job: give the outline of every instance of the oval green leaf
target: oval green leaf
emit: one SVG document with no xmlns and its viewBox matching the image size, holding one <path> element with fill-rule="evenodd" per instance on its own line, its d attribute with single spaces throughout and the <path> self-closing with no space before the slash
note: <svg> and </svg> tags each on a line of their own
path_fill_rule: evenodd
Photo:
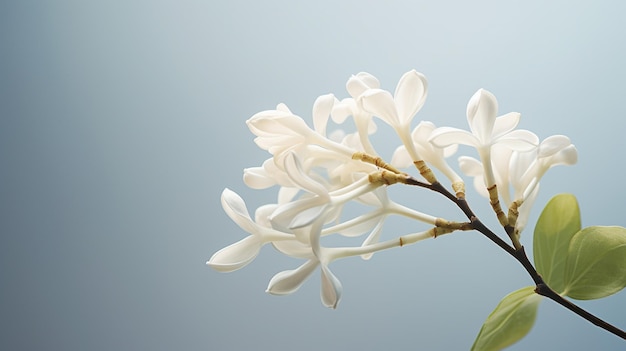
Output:
<svg viewBox="0 0 626 351">
<path fill-rule="evenodd" d="M 528 333 L 534 324 L 539 303 L 543 297 L 534 292 L 535 287 L 526 287 L 509 294 L 504 297 L 487 319 L 483 325 L 472 347 L 471 351 L 483 351 L 500 350 L 518 341 Z"/>
<path fill-rule="evenodd" d="M 564 280 L 565 264 L 571 239 L 581 228 L 580 212 L 577 200 L 572 194 L 559 194 L 552 198 L 541 213 L 535 228 L 533 242 L 533 255 L 536 268 L 548 285 L 554 290 L 558 292 L 563 291 L 565 284 Z"/>
<path fill-rule="evenodd" d="M 569 248 L 569 253 L 565 268 L 565 287 L 563 294 L 575 299 L 583 300 L 596 299 L 611 295 L 626 287 L 626 228 L 614 226 L 610 227 L 604 226 L 585 227 L 572 238 Z"/>
</svg>

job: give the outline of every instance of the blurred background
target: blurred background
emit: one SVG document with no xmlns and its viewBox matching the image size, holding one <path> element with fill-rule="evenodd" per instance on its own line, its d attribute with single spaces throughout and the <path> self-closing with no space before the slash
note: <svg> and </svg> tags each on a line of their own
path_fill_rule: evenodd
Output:
<svg viewBox="0 0 626 351">
<path fill-rule="evenodd" d="M 375 255 L 369 262 L 356 258 L 335 262 L 332 267 L 345 289 L 337 311 L 321 306 L 317 273 L 297 293 L 281 298 L 263 292 L 274 273 L 300 265 L 265 246 L 257 260 L 240 271 L 224 275 L 204 266 L 214 252 L 246 235 L 222 211 L 219 196 L 226 186 L 241 194 L 251 210 L 274 199 L 274 191 L 251 191 L 242 183 L 242 169 L 259 165 L 268 156 L 256 147 L 244 120 L 281 102 L 309 121 L 313 100 L 329 91 L 346 98 L 345 80 L 364 70 L 378 76 L 384 88 L 393 91 L 402 73 L 414 68 L 429 78 L 429 98 L 417 118 L 466 129 L 465 104 L 477 89 L 486 88 L 498 97 L 501 112 L 522 112 L 521 128 L 532 130 L 542 138 L 555 134 L 567 134 L 579 149 L 579 164 L 548 171 L 522 240 L 532 255 L 532 228 L 544 204 L 556 193 L 571 192 L 579 198 L 584 225 L 626 225 L 624 214 L 624 92 L 626 52 L 624 5 L 618 1 L 345 1 L 56 1 L 5 1 L 0 4 L 0 346 L 3 350 L 468 350 L 486 317 L 505 294 L 533 283 L 517 263 L 478 233 L 459 233 Z M 531 334 L 509 349 L 623 350 L 624 342 L 549 301 L 543 301 Z M 618 327 L 626 328 L 626 295 L 622 292 L 608 298 L 579 304 Z M 455 208 L 416 189 L 402 190 L 396 200 L 453 219 L 463 217 Z M 398 143 L 380 122 L 381 136 L 373 141 L 388 158 Z M 493 215 L 470 186 L 469 199 L 485 221 L 494 226 Z M 409 232 L 404 222 L 385 226 L 385 236 Z"/>
</svg>

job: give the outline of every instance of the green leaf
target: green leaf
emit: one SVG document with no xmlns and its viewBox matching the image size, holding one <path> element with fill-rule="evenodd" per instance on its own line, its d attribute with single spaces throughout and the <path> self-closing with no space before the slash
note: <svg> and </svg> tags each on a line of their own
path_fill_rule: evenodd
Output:
<svg viewBox="0 0 626 351">
<path fill-rule="evenodd" d="M 565 287 L 562 293 L 572 298 L 581 300 L 596 299 L 611 295 L 626 287 L 626 228 L 620 227 L 595 226 L 585 228 L 577 233 L 572 239 L 569 248 L 569 254 L 565 266 Z"/>
<path fill-rule="evenodd" d="M 552 289 L 558 292 L 563 291 L 565 284 L 564 279 L 565 267 L 565 263 L 571 238 L 581 229 L 580 211 L 576 198 L 570 194 L 560 194 L 552 198 L 548 203 L 542 212 L 535 227 L 533 243 L 534 262 L 537 270 Z"/>
<path fill-rule="evenodd" d="M 543 297 L 534 292 L 535 287 L 525 287 L 509 294 L 503 298 L 484 323 L 472 347 L 472 351 L 481 351 L 500 350 L 516 342 L 525 336 L 530 330 L 534 323 L 539 303 Z"/>
</svg>

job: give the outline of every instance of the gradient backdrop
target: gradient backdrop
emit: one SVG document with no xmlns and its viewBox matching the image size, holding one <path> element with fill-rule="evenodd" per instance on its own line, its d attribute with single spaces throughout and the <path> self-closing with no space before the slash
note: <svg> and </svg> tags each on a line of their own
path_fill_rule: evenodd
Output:
<svg viewBox="0 0 626 351">
<path fill-rule="evenodd" d="M 470 347 L 484 319 L 505 294 L 532 283 L 521 268 L 509 257 L 477 233 L 462 233 L 375 255 L 372 260 L 350 259 L 333 263 L 333 270 L 344 284 L 344 295 L 337 311 L 321 306 L 317 274 L 292 296 L 274 297 L 263 292 L 274 273 L 298 265 L 266 247 L 252 265 L 232 274 L 219 274 L 203 264 L 216 251 L 245 235 L 222 211 L 218 197 L 225 186 L 242 194 L 251 210 L 274 197 L 272 192 L 248 190 L 241 181 L 242 168 L 259 165 L 268 156 L 255 146 L 244 120 L 282 101 L 308 120 L 314 98 L 329 91 L 346 98 L 344 83 L 350 75 L 365 70 L 377 76 L 389 91 L 405 71 L 414 68 L 429 77 L 429 99 L 418 117 L 443 125 L 467 128 L 465 113 L 466 102 L 478 88 L 487 88 L 499 98 L 501 112 L 521 111 L 521 127 L 535 131 L 542 138 L 558 133 L 569 135 L 580 151 L 579 165 L 554 169 L 546 175 L 523 242 L 530 250 L 533 225 L 546 200 L 560 192 L 574 192 L 582 205 L 583 225 L 610 224 L 626 226 L 624 198 L 626 20 L 622 1 L 388 1 L 222 1 L 24 1 L 2 1 L 0 16 L 0 350 L 462 350 Z M 532 333 L 510 349 L 623 350 L 625 343 L 549 301 L 543 301 Z M 579 303 L 585 308 L 626 329 L 626 296 L 623 292 L 603 300 Z M 381 123 L 382 137 L 376 145 L 389 157 L 397 142 Z M 447 203 L 431 203 L 433 213 L 451 218 L 461 218 Z M 399 202 L 418 205 L 422 191 L 399 192 Z M 387 235 L 408 231 L 404 223 L 385 227 Z M 492 214 L 482 204 L 475 209 L 492 225 Z M 469 201 L 483 201 L 471 190 Z"/>
</svg>

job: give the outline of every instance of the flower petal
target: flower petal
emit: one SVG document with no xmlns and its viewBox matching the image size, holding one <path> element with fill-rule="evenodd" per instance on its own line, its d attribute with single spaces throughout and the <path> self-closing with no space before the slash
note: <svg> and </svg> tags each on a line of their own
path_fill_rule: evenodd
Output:
<svg viewBox="0 0 626 351">
<path fill-rule="evenodd" d="M 553 135 L 543 140 L 539 146 L 538 153 L 537 157 L 542 158 L 551 156 L 562 150 L 570 145 L 571 145 L 571 141 L 567 136 L 561 135 Z"/>
<path fill-rule="evenodd" d="M 380 84 L 377 78 L 370 74 L 366 72 L 360 72 L 349 79 L 346 85 L 346 89 L 351 96 L 356 99 L 364 92 L 369 89 L 375 89 L 380 87 Z"/>
<path fill-rule="evenodd" d="M 493 129 L 497 113 L 498 107 L 497 101 L 494 95 L 488 91 L 480 88 L 472 97 L 469 102 L 467 108 L 467 118 L 473 134 L 480 140 L 481 144 L 487 144 L 490 142 Z"/>
<path fill-rule="evenodd" d="M 412 160 L 407 151 L 405 146 L 401 146 L 397 147 L 392 156 L 391 163 L 394 166 L 398 168 L 405 168 L 411 166 L 412 162 Z"/>
<path fill-rule="evenodd" d="M 266 292 L 275 295 L 285 295 L 290 294 L 298 290 L 303 283 L 308 278 L 318 265 L 319 261 L 316 259 L 310 259 L 302 265 L 294 270 L 288 270 L 280 272 L 273 276 L 268 285 Z"/>
<path fill-rule="evenodd" d="M 414 70 L 411 70 L 403 75 L 399 81 L 394 94 L 394 99 L 399 118 L 401 124 L 408 124 L 414 116 L 424 104 L 427 94 L 427 81 L 424 75 Z"/>
<path fill-rule="evenodd" d="M 269 176 L 264 167 L 251 167 L 249 168 L 245 168 L 243 178 L 245 184 L 249 187 L 253 189 L 265 189 L 277 184 L 275 179 Z"/>
<path fill-rule="evenodd" d="M 493 141 L 506 146 L 512 149 L 512 150 L 524 152 L 525 151 L 530 151 L 536 148 L 539 142 L 537 136 L 533 133 L 527 130 L 515 130 Z"/>
<path fill-rule="evenodd" d="M 322 303 L 327 307 L 335 309 L 341 297 L 342 291 L 342 287 L 341 283 L 328 268 L 326 265 L 322 265 L 321 280 L 321 295 Z"/>
<path fill-rule="evenodd" d="M 459 129 L 450 127 L 441 127 L 433 131 L 429 140 L 433 145 L 440 148 L 444 148 L 453 145 L 460 144 L 472 146 L 477 147 L 479 146 L 479 142 L 474 135 L 464 130 Z"/>
<path fill-rule="evenodd" d="M 272 245 L 275 249 L 288 256 L 293 257 L 299 258 L 310 259 L 314 257 L 312 250 L 310 246 L 302 242 L 297 240 L 294 234 L 294 240 L 285 240 L 273 241 Z"/>
<path fill-rule="evenodd" d="M 334 105 L 336 99 L 333 94 L 327 94 L 318 97 L 315 101 L 313 107 L 312 114 L 313 120 L 314 130 L 322 135 L 326 136 L 326 128 L 328 120 Z"/>
<path fill-rule="evenodd" d="M 578 155 L 577 150 L 573 144 L 568 146 L 562 150 L 558 153 L 552 156 L 552 165 L 572 165 L 576 164 L 578 159 Z"/>
<path fill-rule="evenodd" d="M 244 230 L 249 233 L 254 233 L 257 231 L 256 224 L 252 220 L 249 214 L 244 201 L 237 193 L 227 188 L 225 188 L 222 193 L 221 200 L 222 207 L 228 216 L 238 225 Z"/>
<path fill-rule="evenodd" d="M 207 265 L 216 270 L 222 272 L 230 272 L 242 268 L 251 262 L 258 254 L 262 245 L 262 243 L 257 236 L 247 236 L 247 237 L 216 252 L 206 263 Z"/>
<path fill-rule="evenodd" d="M 272 227 L 280 231 L 289 232 L 292 228 L 295 218 L 304 212 L 313 208 L 319 208 L 320 202 L 319 198 L 315 197 L 306 197 L 278 206 L 268 219 L 272 222 Z M 314 221 L 315 209 L 313 213 L 308 212 L 302 215 L 302 217 L 297 224 L 301 224 L 305 222 L 305 219 L 313 219 Z"/>
<path fill-rule="evenodd" d="M 496 118 L 495 121 L 493 131 L 493 138 L 496 138 L 511 131 L 516 128 L 519 123 L 521 116 L 518 112 L 511 112 Z"/>
<path fill-rule="evenodd" d="M 380 118 L 390 125 L 396 127 L 399 123 L 399 118 L 395 103 L 392 96 L 388 91 L 380 89 L 370 89 L 363 93 L 359 98 L 359 103 L 365 111 Z"/>
<path fill-rule="evenodd" d="M 484 171 L 482 164 L 480 161 L 472 157 L 466 156 L 460 156 L 458 160 L 461 171 L 468 176 L 472 177 L 481 176 L 483 175 Z"/>
</svg>

